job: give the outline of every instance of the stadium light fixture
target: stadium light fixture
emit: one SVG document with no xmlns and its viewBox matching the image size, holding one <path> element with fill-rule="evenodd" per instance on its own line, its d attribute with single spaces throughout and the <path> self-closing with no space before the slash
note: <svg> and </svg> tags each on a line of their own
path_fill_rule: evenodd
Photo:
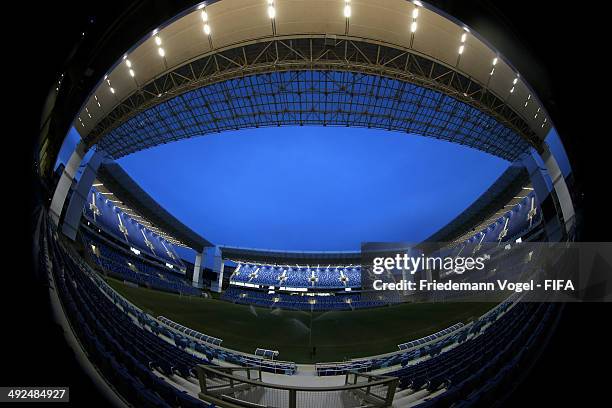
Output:
<svg viewBox="0 0 612 408">
<path fill-rule="evenodd" d="M 516 85 L 520 76 L 518 73 L 517 74 L 513 81 L 512 82 L 512 86 L 510 90 L 510 93 L 513 93 L 515 89 L 515 85 Z"/>
<path fill-rule="evenodd" d="M 465 32 L 461 34 L 460 41 L 460 45 L 458 49 L 458 53 L 460 57 L 463 53 L 465 49 L 465 45 L 467 38 L 467 32 Z M 467 31 L 467 29 L 465 30 Z"/>
<path fill-rule="evenodd" d="M 202 9 L 201 13 L 201 17 L 204 24 L 203 27 L 203 31 L 205 35 L 210 36 L 211 32 L 211 28 L 209 24 L 208 25 L 209 17 L 207 11 L 204 9 Z"/>
<path fill-rule="evenodd" d="M 414 1 L 413 2 L 413 3 L 415 6 L 422 7 L 423 5 L 420 1 L 416 0 Z"/>
<path fill-rule="evenodd" d="M 113 94 L 115 94 L 115 89 L 112 87 L 110 87 L 110 92 Z"/>
<path fill-rule="evenodd" d="M 345 0 L 345 4 L 343 12 L 345 18 L 350 18 L 351 16 L 351 11 L 350 0 Z"/>
<path fill-rule="evenodd" d="M 160 57 L 165 58 L 166 56 L 166 51 L 161 47 L 162 43 L 162 42 L 161 38 L 157 35 L 155 35 L 155 43 L 157 46 L 157 53 L 158 53 Z M 165 61 L 164 59 L 164 63 L 165 65 Z"/>
<path fill-rule="evenodd" d="M 275 7 L 271 5 L 272 6 L 269 6 L 267 10 L 268 16 L 270 19 L 274 19 L 276 15 Z"/>
<path fill-rule="evenodd" d="M 271 19 L 275 19 L 276 15 L 275 5 L 274 4 L 274 0 L 267 0 L 268 7 L 267 10 L 268 17 Z"/>
<path fill-rule="evenodd" d="M 129 59 L 125 59 L 125 63 L 128 68 L 131 68 L 132 66 L 132 64 L 130 60 Z"/>
<path fill-rule="evenodd" d="M 135 73 L 133 69 L 129 69 L 129 73 L 131 77 L 135 77 Z"/>
<path fill-rule="evenodd" d="M 417 21 L 419 13 L 419 10 L 417 5 L 415 3 L 415 7 L 412 12 L 412 22 L 410 26 L 410 32 L 414 34 L 416 31 L 418 26 Z"/>
</svg>

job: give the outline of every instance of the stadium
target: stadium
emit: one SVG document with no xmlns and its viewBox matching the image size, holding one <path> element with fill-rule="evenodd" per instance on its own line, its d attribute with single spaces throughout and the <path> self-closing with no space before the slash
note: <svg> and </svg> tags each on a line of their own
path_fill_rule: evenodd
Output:
<svg viewBox="0 0 612 408">
<path fill-rule="evenodd" d="M 132 10 L 112 27 L 117 36 L 106 42 L 85 32 L 78 52 L 94 50 L 78 82 L 71 67 L 58 74 L 45 104 L 35 162 L 44 197 L 35 217 L 33 252 L 38 274 L 46 283 L 53 315 L 80 366 L 112 406 L 157 407 L 501 407 L 525 379 L 556 331 L 567 301 L 609 301 L 609 289 L 591 290 L 609 279 L 591 273 L 572 294 L 563 293 L 578 261 L 571 249 L 581 230 L 575 179 L 553 118 L 536 89 L 502 52 L 475 29 L 432 3 L 402 0 L 213 0 L 199 3 L 178 2 L 146 17 Z M 391 174 L 386 190 L 343 188 L 341 167 L 364 169 L 352 180 L 358 188 L 377 182 L 391 160 L 375 156 L 373 146 L 359 142 L 375 136 L 386 151 L 411 149 L 413 138 L 449 151 L 447 161 L 471 157 L 460 163 L 473 177 L 461 179 L 440 160 L 416 148 L 401 159 L 402 165 L 428 163 L 422 173 Z M 386 219 L 359 213 L 349 221 L 342 216 L 355 208 L 371 208 L 374 215 L 410 207 L 410 217 L 395 217 L 396 234 L 382 235 Z M 211 166 L 194 173 L 187 157 L 190 149 Z M 319 142 L 343 131 L 340 151 Z M 312 149 L 281 150 L 281 143 L 297 144 L 309 137 Z M 434 197 L 431 189 L 454 184 L 457 192 Z M 285 175 L 287 166 L 299 166 L 307 176 Z M 456 201 L 439 223 L 433 212 Z M 189 179 L 164 178 L 182 167 Z M 343 153 L 364 150 L 364 157 L 346 159 Z M 282 218 L 286 211 L 298 213 L 296 224 Z M 264 207 L 276 220 L 250 212 Z M 328 209 L 338 223 L 323 219 Z M 370 229 L 353 227 L 361 219 Z M 182 147 L 184 156 L 167 153 Z M 406 233 L 423 226 L 419 236 Z M 398 260 L 385 266 L 383 257 Z M 194 143 L 210 143 L 199 151 Z M 470 190 L 470 179 L 481 184 Z"/>
</svg>

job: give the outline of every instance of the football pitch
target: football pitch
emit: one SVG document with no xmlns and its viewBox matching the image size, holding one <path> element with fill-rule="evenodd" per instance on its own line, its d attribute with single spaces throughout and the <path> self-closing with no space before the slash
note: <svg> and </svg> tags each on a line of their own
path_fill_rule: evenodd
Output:
<svg viewBox="0 0 612 408">
<path fill-rule="evenodd" d="M 128 286 L 117 280 L 107 278 L 108 283 L 123 296 L 154 317 L 162 315 L 178 323 L 203 333 L 223 339 L 222 345 L 235 350 L 252 353 L 258 348 L 279 350 L 279 360 L 289 360 L 298 363 L 309 363 L 329 361 L 342 361 L 346 359 L 398 351 L 397 344 L 423 337 L 448 327 L 458 322 L 467 322 L 478 317 L 494 306 L 494 303 L 468 303 L 402 304 L 378 308 L 347 311 L 309 312 L 265 308 L 234 304 L 221 300 L 182 296 L 139 287 Z M 316 355 L 312 356 L 312 348 L 316 346 Z"/>
</svg>

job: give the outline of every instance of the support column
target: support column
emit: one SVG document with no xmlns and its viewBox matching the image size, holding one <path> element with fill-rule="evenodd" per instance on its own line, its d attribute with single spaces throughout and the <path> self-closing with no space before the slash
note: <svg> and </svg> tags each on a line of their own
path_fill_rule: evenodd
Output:
<svg viewBox="0 0 612 408">
<path fill-rule="evenodd" d="M 222 292 L 222 287 L 224 267 L 224 262 L 222 256 L 221 250 L 218 246 L 209 248 L 210 250 L 212 265 L 212 271 L 217 275 L 215 280 L 211 284 L 211 290 L 218 293 Z"/>
<path fill-rule="evenodd" d="M 546 150 L 543 154 L 542 157 L 552 181 L 554 190 L 556 194 L 562 213 L 566 232 L 569 236 L 573 235 L 573 232 L 575 224 L 575 212 L 568 186 L 556 159 L 550 150 L 546 146 Z"/>
<path fill-rule="evenodd" d="M 96 177 L 99 166 L 106 160 L 107 156 L 104 151 L 97 151 L 88 162 L 78 182 L 71 195 L 70 200 L 62 226 L 62 233 L 72 240 L 75 240 L 84 208 L 88 199 L 88 194 Z"/>
<path fill-rule="evenodd" d="M 204 249 L 201 253 L 197 253 L 196 256 L 194 264 L 194 268 L 192 280 L 193 284 L 196 285 L 201 281 L 202 275 L 202 259 L 204 255 Z"/>
<path fill-rule="evenodd" d="M 561 173 L 556 160 L 549 150 L 545 145 L 545 150 L 541 157 L 533 148 L 524 156 L 522 162 L 528 171 L 533 188 L 540 208 L 542 213 L 546 234 L 549 241 L 554 242 L 558 242 L 566 239 L 571 234 L 575 220 L 573 206 L 567 185 Z"/>
<path fill-rule="evenodd" d="M 75 176 L 82 161 L 87 151 L 85 144 L 81 141 L 76 147 L 65 166 L 59 181 L 55 189 L 50 208 L 50 217 L 55 226 L 59 226 L 60 219 L 66 198 L 71 187 Z"/>
</svg>

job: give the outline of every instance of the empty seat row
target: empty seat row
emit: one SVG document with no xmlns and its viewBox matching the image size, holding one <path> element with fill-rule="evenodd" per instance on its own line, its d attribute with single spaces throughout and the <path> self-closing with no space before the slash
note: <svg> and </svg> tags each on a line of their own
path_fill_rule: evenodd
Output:
<svg viewBox="0 0 612 408">
<path fill-rule="evenodd" d="M 435 339 L 446 335 L 464 326 L 464 323 L 457 323 L 450 327 L 440 331 L 433 334 L 419 339 L 397 345 L 399 349 L 402 350 L 408 349 L 431 341 Z"/>
</svg>

